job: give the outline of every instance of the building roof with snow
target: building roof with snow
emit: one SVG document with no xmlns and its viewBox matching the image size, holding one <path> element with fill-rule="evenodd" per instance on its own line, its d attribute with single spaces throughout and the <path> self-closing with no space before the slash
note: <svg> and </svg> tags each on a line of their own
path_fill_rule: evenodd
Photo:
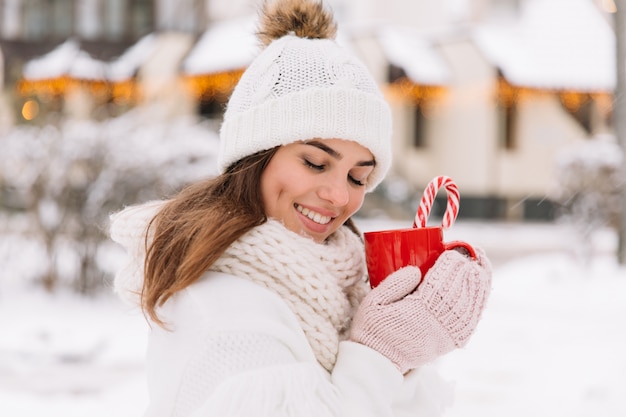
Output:
<svg viewBox="0 0 626 417">
<path fill-rule="evenodd" d="M 390 63 L 402 68 L 410 80 L 416 84 L 429 85 L 446 85 L 450 80 L 450 70 L 447 64 L 432 44 L 414 30 L 410 28 L 388 26 L 380 29 L 378 38 L 386 57 Z"/>
<path fill-rule="evenodd" d="M 522 4 L 519 19 L 514 22 L 503 23 L 480 26 L 474 32 L 475 42 L 491 63 L 501 70 L 503 75 L 511 85 L 543 89 L 557 90 L 562 89 L 580 91 L 609 91 L 614 89 L 616 81 L 615 56 L 615 36 L 613 30 L 602 14 L 590 0 L 528 0 Z"/>
<path fill-rule="evenodd" d="M 88 80 L 101 80 L 120 81 L 132 78 L 141 65 L 154 50 L 156 46 L 156 34 L 149 34 L 142 38 L 118 57 L 108 62 L 96 59 L 80 48 L 80 42 L 74 39 L 69 39 L 46 54 L 31 60 L 26 63 L 23 69 L 23 77 L 27 80 L 38 80 L 53 79 L 65 76 L 77 79 Z"/>
<path fill-rule="evenodd" d="M 259 46 L 255 33 L 255 17 L 246 17 L 215 23 L 205 32 L 194 46 L 182 63 L 182 71 L 187 75 L 195 75 L 216 73 L 240 69 L 247 67 L 258 52 Z"/>
</svg>

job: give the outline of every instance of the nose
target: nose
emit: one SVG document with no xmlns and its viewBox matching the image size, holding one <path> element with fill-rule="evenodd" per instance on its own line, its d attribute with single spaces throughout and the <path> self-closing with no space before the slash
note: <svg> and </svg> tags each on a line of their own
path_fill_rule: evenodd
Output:
<svg viewBox="0 0 626 417">
<path fill-rule="evenodd" d="M 318 190 L 318 195 L 320 198 L 330 202 L 334 207 L 342 207 L 348 204 L 350 197 L 349 188 L 346 178 L 340 178 L 337 176 L 328 176 L 323 181 Z"/>
</svg>

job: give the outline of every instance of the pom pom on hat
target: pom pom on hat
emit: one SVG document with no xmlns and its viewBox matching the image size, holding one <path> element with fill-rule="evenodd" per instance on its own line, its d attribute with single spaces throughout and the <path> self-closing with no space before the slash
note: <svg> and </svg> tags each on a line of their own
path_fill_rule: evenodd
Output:
<svg viewBox="0 0 626 417">
<path fill-rule="evenodd" d="M 331 14 L 317 0 L 277 0 L 264 3 L 257 35 L 264 48 L 243 74 L 228 103 L 220 133 L 219 171 L 223 173 L 232 164 L 249 155 L 278 146 L 309 139 L 341 139 L 354 141 L 369 149 L 375 157 L 376 166 L 368 180 L 367 190 L 371 191 L 381 182 L 391 165 L 391 112 L 375 81 L 363 63 L 335 42 L 336 26 Z"/>
<path fill-rule="evenodd" d="M 337 28 L 332 16 L 324 7 L 321 1 L 293 0 L 284 0 L 282 1 L 265 1 L 264 8 L 260 16 L 259 29 L 256 35 L 264 46 L 268 46 L 271 42 L 284 36 L 292 34 L 300 38 L 321 39 L 335 39 Z"/>
</svg>

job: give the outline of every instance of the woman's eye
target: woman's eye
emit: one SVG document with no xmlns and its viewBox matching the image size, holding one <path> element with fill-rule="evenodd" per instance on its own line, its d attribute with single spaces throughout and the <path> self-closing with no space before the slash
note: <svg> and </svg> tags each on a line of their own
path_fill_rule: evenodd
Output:
<svg viewBox="0 0 626 417">
<path fill-rule="evenodd" d="M 350 175 L 348 177 L 350 181 L 354 184 L 358 186 L 365 186 L 365 182 L 358 180 Z"/>
<path fill-rule="evenodd" d="M 326 167 L 323 165 L 317 165 L 313 163 L 306 159 L 304 159 L 304 165 L 315 170 L 321 171 Z"/>
</svg>

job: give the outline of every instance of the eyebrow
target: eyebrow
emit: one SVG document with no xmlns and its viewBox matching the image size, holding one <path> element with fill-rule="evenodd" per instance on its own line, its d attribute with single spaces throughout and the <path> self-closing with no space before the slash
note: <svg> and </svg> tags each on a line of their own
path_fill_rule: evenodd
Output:
<svg viewBox="0 0 626 417">
<path fill-rule="evenodd" d="M 339 160 L 343 158 L 343 155 L 334 149 L 319 141 L 312 140 L 303 143 L 306 145 L 310 145 L 316 147 L 330 155 L 332 157 Z M 375 159 L 365 161 L 361 161 L 356 164 L 358 166 L 375 166 L 376 164 Z"/>
</svg>

